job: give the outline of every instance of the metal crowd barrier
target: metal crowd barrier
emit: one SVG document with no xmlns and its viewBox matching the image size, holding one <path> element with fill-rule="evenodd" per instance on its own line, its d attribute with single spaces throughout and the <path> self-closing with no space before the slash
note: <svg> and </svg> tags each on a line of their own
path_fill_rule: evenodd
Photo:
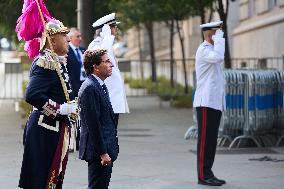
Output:
<svg viewBox="0 0 284 189">
<path fill-rule="evenodd" d="M 283 106 L 284 82 L 284 71 L 276 70 L 244 69 L 236 69 L 232 70 L 225 70 L 224 75 L 226 83 L 225 87 L 226 93 L 226 110 L 223 114 L 219 131 L 218 145 L 223 146 L 229 142 L 229 148 L 240 147 L 243 141 L 247 142 L 252 141 L 257 147 L 272 146 L 278 146 L 284 139 L 284 110 Z M 195 126 L 190 127 L 185 134 L 186 139 L 197 137 L 196 115 L 195 111 L 193 115 L 195 122 Z M 193 94 L 196 87 L 194 83 L 193 90 Z M 195 74 L 193 74 L 194 80 L 195 82 Z"/>
<path fill-rule="evenodd" d="M 284 88 L 284 72 L 277 70 L 252 70 L 240 69 L 238 70 L 225 70 L 224 74 L 226 82 L 226 110 L 223 114 L 223 119 L 219 134 L 221 138 L 219 141 L 219 145 L 224 145 L 226 140 L 229 140 L 230 144 L 229 148 L 240 146 L 242 141 L 246 141 L 250 140 L 259 147 L 268 146 L 279 145 L 284 137 L 283 135 L 277 140 L 275 133 L 279 133 L 283 132 L 284 128 L 283 96 Z"/>
<path fill-rule="evenodd" d="M 198 137 L 198 132 L 197 117 L 197 113 L 195 108 L 193 108 L 193 120 L 194 124 L 188 128 L 189 129 L 185 132 L 184 137 L 184 139 L 188 140 L 191 139 L 197 139 Z M 193 77 L 192 95 L 193 98 L 192 99 L 193 101 L 196 89 L 196 73 L 194 70 L 192 75 Z"/>
</svg>

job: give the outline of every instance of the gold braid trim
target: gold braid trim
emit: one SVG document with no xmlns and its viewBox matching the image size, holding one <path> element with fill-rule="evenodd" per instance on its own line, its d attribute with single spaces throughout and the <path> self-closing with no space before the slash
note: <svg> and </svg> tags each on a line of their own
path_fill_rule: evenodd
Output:
<svg viewBox="0 0 284 189">
<path fill-rule="evenodd" d="M 36 64 L 40 67 L 41 67 L 45 69 L 55 70 L 56 69 L 55 64 L 55 62 L 51 62 L 47 60 L 41 59 L 39 59 Z"/>
<path fill-rule="evenodd" d="M 67 33 L 70 31 L 65 27 L 60 29 L 51 28 L 47 30 L 47 32 L 50 36 L 61 33 Z"/>
<path fill-rule="evenodd" d="M 44 49 L 43 53 L 45 54 L 41 55 L 40 54 L 38 61 L 37 60 L 36 65 L 45 69 L 56 70 L 56 58 L 57 58 L 59 57 L 54 57 L 54 56 L 49 49 Z"/>
<path fill-rule="evenodd" d="M 52 173 L 52 175 L 48 183 L 48 189 L 55 189 L 56 188 L 56 184 L 54 183 L 55 175 L 55 170 L 53 170 Z"/>
</svg>

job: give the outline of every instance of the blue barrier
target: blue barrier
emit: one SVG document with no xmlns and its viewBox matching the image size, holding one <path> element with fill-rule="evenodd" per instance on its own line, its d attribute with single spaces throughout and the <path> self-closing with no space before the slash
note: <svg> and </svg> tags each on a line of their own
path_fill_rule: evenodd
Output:
<svg viewBox="0 0 284 189">
<path fill-rule="evenodd" d="M 252 140 L 258 147 L 266 146 L 264 141 L 260 137 L 270 132 L 274 129 L 284 130 L 283 96 L 284 88 L 284 72 L 277 70 L 252 70 L 240 69 L 238 70 L 225 70 L 224 75 L 226 83 L 226 97 L 225 95 L 226 103 L 226 110 L 223 114 L 222 124 L 220 128 L 219 136 L 221 137 L 231 138 L 230 147 L 234 146 L 237 140 L 239 140 L 237 146 L 240 146 L 240 139 Z"/>
<path fill-rule="evenodd" d="M 283 133 L 280 137 L 276 145 L 280 144 L 281 140 L 284 140 L 284 107 L 283 108 L 284 100 L 284 71 L 276 70 L 256 70 L 239 69 L 235 70 L 224 70 L 225 84 L 225 91 L 226 109 L 223 113 L 221 124 L 219 131 L 219 145 L 223 145 L 228 139 L 230 144 L 229 148 L 241 146 L 241 142 L 243 139 L 247 140 L 251 140 L 259 147 L 275 145 L 274 139 L 265 137 L 265 135 L 269 134 L 273 131 L 277 131 L 277 133 Z M 196 81 L 195 80 L 195 74 L 193 74 L 194 85 L 192 93 L 194 99 Z M 194 120 L 196 120 L 196 114 L 194 111 Z M 195 126 L 195 133 L 197 128 Z"/>
</svg>

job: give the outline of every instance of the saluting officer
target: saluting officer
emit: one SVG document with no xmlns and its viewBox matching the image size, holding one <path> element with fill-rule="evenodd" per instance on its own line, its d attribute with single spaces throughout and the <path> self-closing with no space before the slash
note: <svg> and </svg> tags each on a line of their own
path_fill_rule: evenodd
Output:
<svg viewBox="0 0 284 189">
<path fill-rule="evenodd" d="M 67 103 L 67 94 L 72 100 L 72 91 L 69 84 L 69 79 L 66 67 L 66 60 L 64 56 L 68 53 L 68 41 L 67 33 L 70 31 L 58 21 L 49 21 L 45 27 L 45 31 L 42 35 L 40 42 L 40 48 L 29 42 L 28 54 L 30 55 L 30 49 L 36 49 L 41 51 L 35 58 L 31 66 L 29 82 L 26 93 L 26 101 L 33 106 L 33 110 L 30 115 L 26 125 L 24 136 L 24 151 L 21 171 L 19 185 L 20 188 L 29 189 L 45 189 L 62 188 L 62 185 L 68 158 L 68 149 L 70 133 L 70 124 L 68 116 L 77 113 L 77 103 Z M 63 85 L 67 86 L 65 92 L 62 87 Z M 46 38 L 50 37 L 51 45 Z M 60 80 L 59 73 L 62 77 Z"/>
<path fill-rule="evenodd" d="M 225 100 L 224 79 L 222 67 L 222 64 L 224 60 L 225 40 L 223 37 L 223 31 L 220 29 L 222 25 L 222 20 L 217 22 L 213 22 L 200 25 L 203 31 L 204 41 L 199 47 L 196 53 L 196 60 L 195 64 L 197 85 L 193 105 L 196 109 L 197 113 L 198 131 L 197 157 L 198 179 L 198 184 L 214 186 L 220 186 L 226 183 L 225 181 L 217 178 L 214 176 L 212 169 L 216 151 L 218 133 L 222 112 L 225 108 Z"/>
<path fill-rule="evenodd" d="M 110 99 L 114 113 L 116 118 L 116 122 L 118 122 L 119 114 L 122 113 L 129 113 L 129 109 L 126 97 L 124 86 L 124 82 L 121 76 L 117 61 L 113 51 L 113 45 L 115 37 L 118 33 L 118 29 L 117 24 L 121 23 L 116 20 L 115 12 L 105 16 L 99 19 L 93 23 L 93 27 L 95 28 L 97 35 L 93 41 L 89 45 L 88 49 L 93 50 L 102 48 L 107 49 L 107 53 L 110 60 L 113 65 L 112 71 L 112 75 L 105 79 L 105 83 L 108 89 Z"/>
</svg>

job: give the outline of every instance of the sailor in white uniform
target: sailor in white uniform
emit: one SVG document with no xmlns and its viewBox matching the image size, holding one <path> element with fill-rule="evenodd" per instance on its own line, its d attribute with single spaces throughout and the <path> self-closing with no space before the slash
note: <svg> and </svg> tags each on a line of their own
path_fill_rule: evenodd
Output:
<svg viewBox="0 0 284 189">
<path fill-rule="evenodd" d="M 197 159 L 198 175 L 198 183 L 200 184 L 214 186 L 219 186 L 226 183 L 225 181 L 215 177 L 211 169 L 213 165 L 216 151 L 218 133 L 222 112 L 225 108 L 225 95 L 223 70 L 223 66 L 225 46 L 225 40 L 223 37 L 223 31 L 221 30 L 222 20 L 217 22 L 213 22 L 200 25 L 205 39 L 203 43 L 199 47 L 196 53 L 196 60 L 195 64 L 197 85 L 194 97 L 193 105 L 196 109 L 197 113 L 198 131 Z"/>
<path fill-rule="evenodd" d="M 105 81 L 105 83 L 108 89 L 111 103 L 118 122 L 119 113 L 129 113 L 129 109 L 125 93 L 124 82 L 121 76 L 120 71 L 118 67 L 118 63 L 113 51 L 113 45 L 115 37 L 118 33 L 117 24 L 121 23 L 116 20 L 115 12 L 110 14 L 105 16 L 99 19 L 93 23 L 93 27 L 94 27 L 98 34 L 93 41 L 89 44 L 88 49 L 92 49 L 91 50 L 103 48 L 107 50 L 108 57 L 109 57 L 113 65 L 112 71 L 112 75 L 108 77 Z"/>
</svg>

